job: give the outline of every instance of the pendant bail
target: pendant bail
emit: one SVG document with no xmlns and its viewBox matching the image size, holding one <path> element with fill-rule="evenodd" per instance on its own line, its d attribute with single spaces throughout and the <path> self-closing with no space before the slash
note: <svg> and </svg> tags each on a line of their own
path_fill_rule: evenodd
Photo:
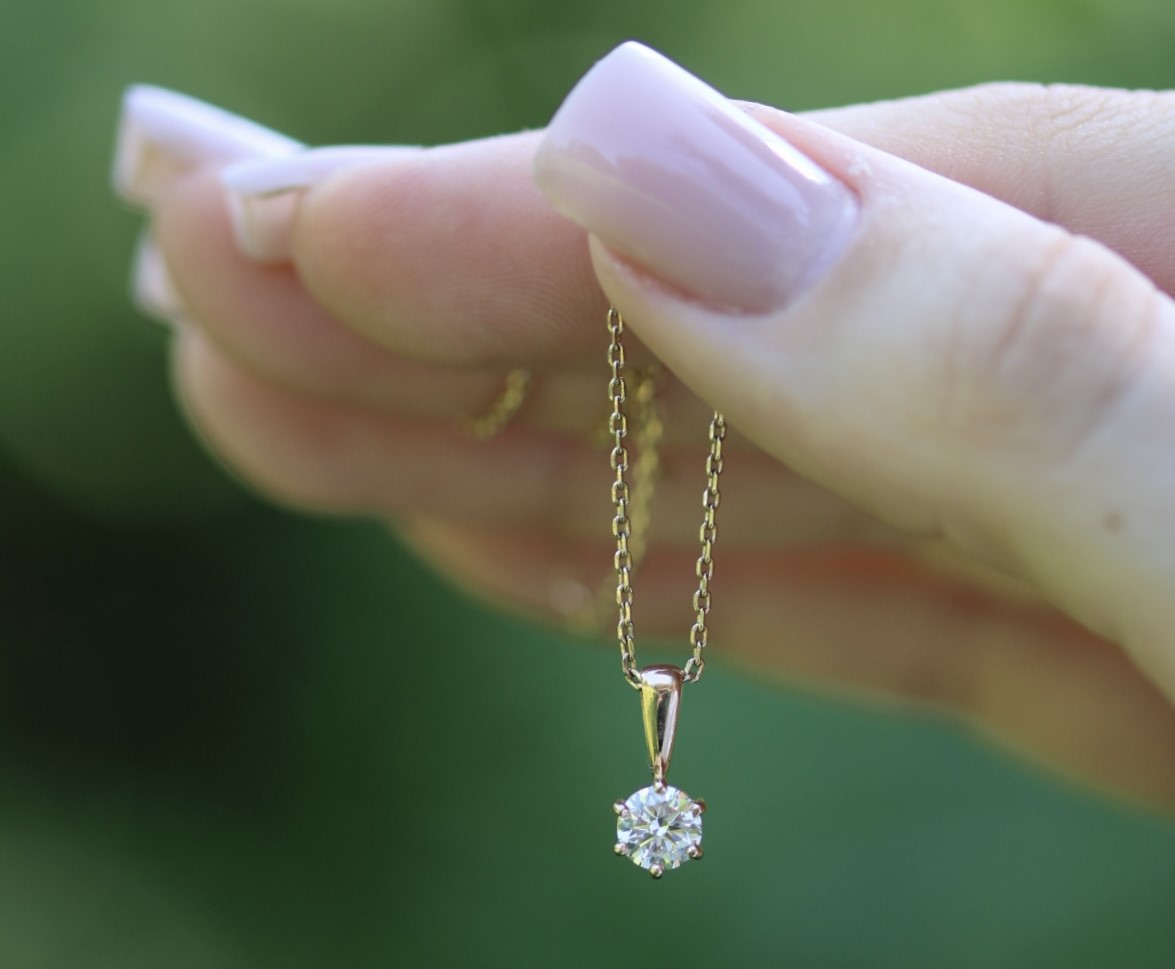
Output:
<svg viewBox="0 0 1175 969">
<path fill-rule="evenodd" d="M 674 665 L 651 665 L 640 670 L 641 707 L 646 741 L 655 785 L 663 785 L 668 772 L 673 750 L 685 673 Z"/>
</svg>

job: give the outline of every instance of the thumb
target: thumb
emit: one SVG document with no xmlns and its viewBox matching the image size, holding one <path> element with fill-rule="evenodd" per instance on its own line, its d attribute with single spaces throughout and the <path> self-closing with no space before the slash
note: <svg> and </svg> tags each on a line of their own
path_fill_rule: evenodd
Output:
<svg viewBox="0 0 1175 969">
<path fill-rule="evenodd" d="M 914 532 L 942 535 L 962 549 L 1030 581 L 1064 611 L 1127 647 L 1170 696 L 1175 696 L 1175 659 L 1166 642 L 1175 612 L 1175 315 L 1172 302 L 1111 251 L 986 196 L 792 116 L 758 110 L 770 129 L 684 71 L 640 45 L 626 44 L 601 61 L 578 85 L 554 119 L 536 158 L 536 179 L 559 210 L 591 232 L 595 269 L 607 293 L 642 340 L 697 392 L 762 447 L 800 472 Z"/>
</svg>

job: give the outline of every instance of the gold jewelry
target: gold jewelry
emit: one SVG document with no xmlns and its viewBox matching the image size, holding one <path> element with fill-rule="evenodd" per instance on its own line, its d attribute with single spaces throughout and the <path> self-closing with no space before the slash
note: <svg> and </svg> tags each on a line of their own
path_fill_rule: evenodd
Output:
<svg viewBox="0 0 1175 969">
<path fill-rule="evenodd" d="M 631 395 L 635 402 L 631 433 L 635 454 L 632 464 L 629 503 L 630 534 L 628 540 L 630 573 L 636 572 L 646 550 L 651 522 L 651 506 L 660 472 L 660 445 L 664 429 L 658 392 L 664 371 L 659 364 L 653 363 L 634 370 L 632 380 L 634 391 Z M 583 583 L 576 583 L 582 591 L 580 601 L 566 610 L 566 625 L 570 631 L 585 635 L 595 635 L 609 626 L 609 618 L 616 604 L 616 585 L 612 576 L 608 576 L 596 586 L 594 595 Z M 615 442 L 610 417 L 600 425 L 598 432 L 593 434 L 593 443 L 601 449 L 610 451 Z"/>
<path fill-rule="evenodd" d="M 704 651 L 708 642 L 708 616 L 711 603 L 710 584 L 713 574 L 713 548 L 717 537 L 716 514 L 720 500 L 719 479 L 723 469 L 722 448 L 726 430 L 724 415 L 715 411 L 708 430 L 710 447 L 706 462 L 707 485 L 703 495 L 704 518 L 699 533 L 701 548 L 695 571 L 699 582 L 692 598 L 695 620 L 688 636 L 693 651 L 685 666 L 655 665 L 639 669 L 636 663 L 634 626 L 632 617 L 634 552 L 637 503 L 631 499 L 626 474 L 630 466 L 627 445 L 625 355 L 622 340 L 625 322 L 614 307 L 608 313 L 610 382 L 607 390 L 612 404 L 608 427 L 612 440 L 610 464 L 615 476 L 610 490 L 615 512 L 611 529 L 615 538 L 616 601 L 618 609 L 617 635 L 621 656 L 621 670 L 628 684 L 640 691 L 642 716 L 654 783 L 613 804 L 618 818 L 615 852 L 647 870 L 653 878 L 660 878 L 667 869 L 680 867 L 685 861 L 702 857 L 702 817 L 707 804 L 667 784 L 683 686 L 698 681 L 704 670 Z"/>
<path fill-rule="evenodd" d="M 507 373 L 503 390 L 484 412 L 475 416 L 463 418 L 460 422 L 460 429 L 466 436 L 476 441 L 487 441 L 499 434 L 515 417 L 525 400 L 533 380 L 532 372 L 523 368 L 516 368 Z"/>
</svg>

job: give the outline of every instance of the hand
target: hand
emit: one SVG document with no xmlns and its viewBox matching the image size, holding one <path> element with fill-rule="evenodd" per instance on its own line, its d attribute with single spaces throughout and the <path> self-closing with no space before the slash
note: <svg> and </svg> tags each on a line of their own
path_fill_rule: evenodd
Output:
<svg viewBox="0 0 1175 969">
<path fill-rule="evenodd" d="M 687 631 L 708 411 L 717 406 L 731 422 L 711 618 L 713 654 L 818 689 L 907 701 L 946 711 L 1038 761 L 1108 790 L 1165 807 L 1175 806 L 1175 528 L 1175 247 L 1175 190 L 1167 189 L 1166 160 L 1175 138 L 1175 99 L 1163 94 L 999 85 L 799 117 L 748 104 L 754 127 L 662 64 L 633 49 L 605 61 L 549 130 L 422 151 L 341 149 L 302 153 L 288 140 L 185 102 L 169 103 L 166 122 L 128 100 L 118 172 L 122 190 L 150 208 L 155 233 L 140 255 L 140 293 L 178 326 L 175 376 L 186 411 L 219 457 L 257 488 L 294 507 L 381 516 L 452 579 L 499 604 L 559 623 L 566 580 L 602 581 L 610 563 L 607 457 L 588 440 L 605 415 L 604 314 L 610 301 L 681 382 L 667 391 L 666 476 L 658 486 L 653 548 L 636 581 L 637 634 L 677 636 Z M 454 423 L 492 400 L 509 368 L 533 369 L 537 384 L 517 423 L 488 445 L 463 438 Z M 655 152 L 670 143 L 694 154 L 683 174 Z M 582 225 L 558 216 L 531 179 L 539 143 L 539 178 L 556 204 Z M 727 217 L 757 186 L 764 190 L 746 218 Z"/>
</svg>

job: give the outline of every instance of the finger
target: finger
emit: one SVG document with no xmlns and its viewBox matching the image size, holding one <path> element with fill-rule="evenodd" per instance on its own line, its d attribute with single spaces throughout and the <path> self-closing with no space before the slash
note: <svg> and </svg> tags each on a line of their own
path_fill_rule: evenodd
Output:
<svg viewBox="0 0 1175 969">
<path fill-rule="evenodd" d="M 512 426 L 488 447 L 443 427 L 291 392 L 233 364 L 197 330 L 182 331 L 177 348 L 177 383 L 187 411 L 211 449 L 248 482 L 283 503 L 328 512 L 391 516 L 414 510 L 468 522 L 493 523 L 548 531 L 554 540 L 600 536 L 612 518 L 607 452 L 568 436 Z M 881 544 L 894 540 L 893 532 L 868 521 L 862 513 L 781 467 L 777 462 L 748 450 L 740 456 L 740 472 L 731 476 L 731 487 L 741 509 L 724 520 L 724 540 L 730 545 L 806 547 L 853 539 Z M 650 535 L 660 543 L 693 546 L 701 514 L 698 497 L 703 467 L 695 446 L 683 454 L 665 449 Z"/>
<path fill-rule="evenodd" d="M 727 550 L 716 571 L 710 640 L 725 658 L 823 692 L 912 704 L 958 718 L 985 736 L 1065 775 L 1147 804 L 1175 809 L 1175 709 L 1116 647 L 1038 610 L 962 592 L 931 573 L 879 554 L 847 556 L 829 552 L 790 560 Z M 569 595 L 565 587 L 577 577 L 606 575 L 608 559 L 599 549 L 559 545 L 539 534 L 461 526 L 413 515 L 401 530 L 411 546 L 444 574 L 481 597 L 559 626 L 573 620 L 585 593 Z M 684 644 L 692 614 L 682 588 L 689 589 L 693 560 L 687 553 L 652 553 L 634 578 L 634 618 L 641 637 L 664 636 Z M 601 639 L 616 620 L 603 617 L 596 630 Z"/>
<path fill-rule="evenodd" d="M 156 209 L 168 262 L 188 295 L 201 301 L 203 322 L 235 357 L 303 389 L 323 388 L 378 403 L 417 382 L 405 379 L 397 355 L 493 368 L 495 374 L 516 366 L 594 368 L 600 355 L 593 335 L 603 307 L 580 234 L 536 198 L 530 180 L 536 133 L 409 153 L 402 149 L 321 149 L 266 162 L 236 163 L 229 171 L 229 208 L 235 213 L 276 206 L 287 234 L 297 228 L 299 263 L 326 307 L 291 286 L 273 299 L 275 268 L 258 266 L 233 248 L 223 191 L 210 172 L 162 195 Z M 1175 191 L 1154 167 L 1166 163 L 1163 142 L 1171 125 L 1171 95 L 1018 85 L 998 85 L 816 114 L 824 122 L 1118 249 L 1163 285 L 1172 285 Z M 236 219 L 244 252 L 257 254 L 248 219 Z M 487 375 L 469 395 L 470 407 L 493 391 Z M 353 337 L 358 333 L 397 354 L 382 354 Z M 286 238 L 273 251 L 288 257 L 294 240 Z"/>
<path fill-rule="evenodd" d="M 678 68 L 642 49 L 628 45 L 606 59 L 579 85 L 549 129 L 537 163 L 541 182 L 563 210 L 592 232 L 596 269 L 606 290 L 655 352 L 686 382 L 765 448 L 805 474 L 898 524 L 941 532 L 961 549 L 996 563 L 1033 583 L 1070 614 L 1126 647 L 1163 688 L 1175 696 L 1175 658 L 1166 641 L 1174 619 L 1175 546 L 1165 525 L 1175 513 L 1175 311 L 1146 278 L 1110 252 L 982 195 L 798 119 L 777 115 L 774 135 Z"/>
<path fill-rule="evenodd" d="M 445 364 L 517 366 L 580 363 L 598 358 L 599 334 L 580 325 L 584 319 L 600 321 L 607 307 L 587 261 L 584 235 L 553 212 L 529 179 L 529 162 L 538 134 L 528 133 L 437 148 L 394 164 L 346 171 L 307 193 L 294 224 L 292 248 L 301 279 L 320 302 L 372 341 L 418 359 Z"/>
</svg>

